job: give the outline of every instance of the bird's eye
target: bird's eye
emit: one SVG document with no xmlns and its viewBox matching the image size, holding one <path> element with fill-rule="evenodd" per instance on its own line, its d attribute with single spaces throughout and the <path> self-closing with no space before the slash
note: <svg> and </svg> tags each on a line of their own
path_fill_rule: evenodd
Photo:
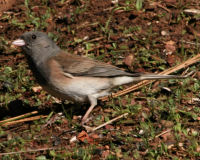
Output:
<svg viewBox="0 0 200 160">
<path fill-rule="evenodd" d="M 32 39 L 36 39 L 36 35 L 33 34 L 32 37 Z"/>
</svg>

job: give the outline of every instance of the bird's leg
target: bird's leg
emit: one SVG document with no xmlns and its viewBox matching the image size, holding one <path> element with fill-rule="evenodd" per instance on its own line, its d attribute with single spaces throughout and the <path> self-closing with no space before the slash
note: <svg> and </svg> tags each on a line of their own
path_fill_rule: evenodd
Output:
<svg viewBox="0 0 200 160">
<path fill-rule="evenodd" d="M 110 89 L 106 89 L 108 90 L 104 90 L 95 94 L 91 95 L 88 95 L 88 99 L 90 103 L 91 104 L 89 108 L 85 114 L 82 120 L 81 124 L 84 125 L 84 124 L 87 120 L 90 113 L 97 104 L 97 99 L 100 97 L 106 96 L 110 94 Z"/>
<path fill-rule="evenodd" d="M 82 124 L 83 125 L 86 121 L 87 120 L 90 113 L 97 104 L 97 98 L 91 95 L 88 96 L 88 97 L 90 104 L 91 104 L 89 108 L 82 119 L 81 125 Z"/>
</svg>

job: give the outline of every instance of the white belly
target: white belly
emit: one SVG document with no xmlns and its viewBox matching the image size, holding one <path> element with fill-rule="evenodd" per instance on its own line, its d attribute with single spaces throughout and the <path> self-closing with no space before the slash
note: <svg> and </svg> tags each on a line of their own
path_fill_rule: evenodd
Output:
<svg viewBox="0 0 200 160">
<path fill-rule="evenodd" d="M 93 78 L 87 77 L 75 77 L 73 78 L 67 78 L 66 83 L 64 82 L 66 81 L 61 82 L 60 80 L 54 80 L 54 82 L 50 83 L 54 85 L 52 86 L 44 87 L 44 89 L 48 91 L 51 94 L 56 97 L 63 99 L 71 100 L 79 102 L 83 102 L 88 101 L 88 95 L 96 95 L 97 98 L 101 96 L 101 94 L 100 93 L 98 97 L 98 93 L 99 93 L 110 88 L 111 88 L 112 84 L 111 84 L 109 79 L 103 78 L 97 78 L 91 77 Z M 105 94 L 104 92 L 104 95 L 110 94 L 109 93 Z"/>
</svg>

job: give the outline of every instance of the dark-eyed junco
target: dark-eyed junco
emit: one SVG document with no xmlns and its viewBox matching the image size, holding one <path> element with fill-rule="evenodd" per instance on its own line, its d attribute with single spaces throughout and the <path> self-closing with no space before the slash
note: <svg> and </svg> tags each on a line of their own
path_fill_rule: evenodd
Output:
<svg viewBox="0 0 200 160">
<path fill-rule="evenodd" d="M 24 50 L 28 57 L 28 62 L 36 78 L 41 86 L 48 92 L 54 96 L 63 99 L 71 100 L 77 102 L 90 102 L 90 107 L 87 111 L 82 120 L 82 123 L 84 123 L 88 117 L 93 108 L 97 105 L 97 99 L 104 96 L 109 95 L 112 88 L 121 85 L 132 82 L 137 82 L 142 80 L 163 79 L 185 78 L 185 77 L 173 75 L 162 75 L 139 73 L 129 73 L 122 70 L 114 66 L 104 63 L 90 59 L 67 53 L 60 49 L 44 32 L 25 32 L 19 39 L 15 40 L 12 44 L 18 46 L 22 46 L 23 50 Z"/>
</svg>

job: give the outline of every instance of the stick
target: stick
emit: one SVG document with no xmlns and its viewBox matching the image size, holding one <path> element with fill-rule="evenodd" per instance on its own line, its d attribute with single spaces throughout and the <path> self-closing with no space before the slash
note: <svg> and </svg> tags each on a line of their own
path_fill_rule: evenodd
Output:
<svg viewBox="0 0 200 160">
<path fill-rule="evenodd" d="M 4 123 L 15 120 L 19 119 L 30 116 L 31 115 L 39 113 L 37 112 L 39 111 L 35 111 L 28 113 L 18 116 L 14 117 L 4 120 L 0 121 L 0 125 L 2 123 Z"/>
<path fill-rule="evenodd" d="M 119 119 L 124 117 L 125 116 L 129 114 L 127 113 L 125 113 L 107 122 L 102 124 L 97 127 L 93 128 L 91 132 L 95 132 L 94 131 L 99 129 L 109 124 L 110 124 L 115 121 Z"/>
<path fill-rule="evenodd" d="M 7 122 L 1 125 L 2 126 L 6 126 L 15 124 L 24 122 L 37 120 L 42 118 L 46 118 L 48 116 L 42 115 L 38 115 L 40 116 L 36 116 L 28 118 L 18 120 L 10 122 Z"/>
<path fill-rule="evenodd" d="M 127 113 L 125 113 L 107 122 L 102 124 L 97 127 L 93 128 L 88 126 L 82 126 L 87 130 L 88 134 L 89 132 L 93 132 L 109 124 L 110 124 L 115 121 L 119 119 L 124 117 L 125 116 L 129 114 Z M 77 136 L 74 136 L 70 139 L 70 143 L 76 142 L 77 140 Z"/>
<path fill-rule="evenodd" d="M 172 129 L 167 129 L 169 130 L 164 131 L 157 135 L 153 138 L 150 138 L 149 141 L 150 141 L 163 135 L 167 133 L 172 131 Z"/>
<path fill-rule="evenodd" d="M 50 148 L 43 148 L 30 150 L 24 151 L 12 152 L 4 153 L 0 153 L 0 156 L 6 155 L 19 154 L 30 152 L 34 152 L 43 151 L 56 149 L 58 148 L 52 148 L 54 147 Z"/>
<path fill-rule="evenodd" d="M 156 138 L 160 137 L 162 135 L 167 133 L 171 131 L 173 129 L 169 129 L 165 131 L 164 131 L 154 137 Z"/>
</svg>

